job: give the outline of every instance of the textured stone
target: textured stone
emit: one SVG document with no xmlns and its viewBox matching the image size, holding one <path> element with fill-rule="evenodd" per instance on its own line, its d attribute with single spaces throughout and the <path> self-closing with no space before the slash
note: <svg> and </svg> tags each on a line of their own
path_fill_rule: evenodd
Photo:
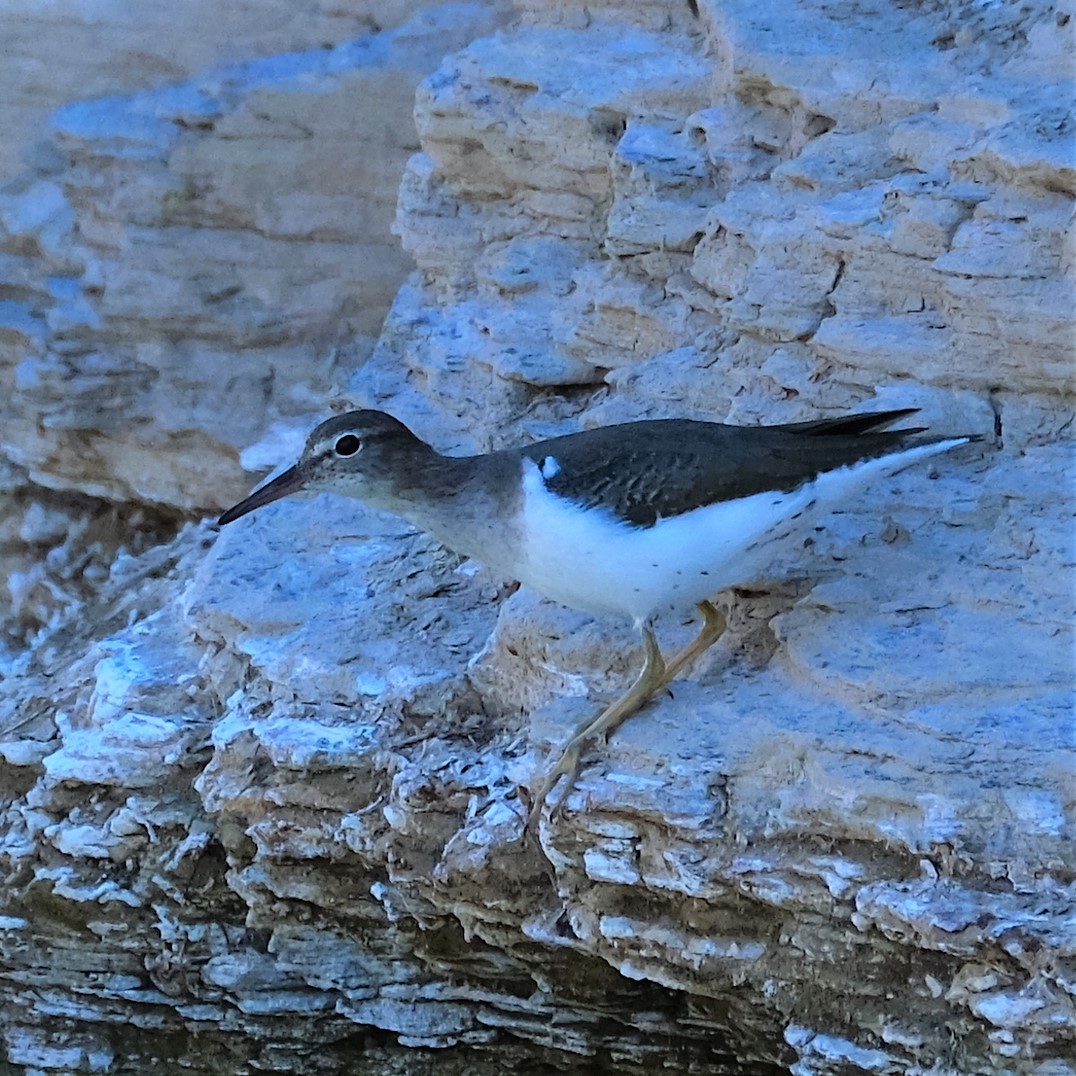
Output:
<svg viewBox="0 0 1076 1076">
<path fill-rule="evenodd" d="M 353 357 L 375 333 L 407 265 L 389 231 L 399 173 L 415 139 L 409 120 L 413 87 L 445 48 L 492 24 L 496 15 L 480 5 L 444 5 L 419 12 L 396 29 L 327 48 L 256 60 L 205 73 L 181 86 L 67 105 L 51 118 L 52 139 L 66 161 L 0 206 L 5 245 L 16 251 L 31 244 L 41 253 L 51 289 L 12 313 L 12 345 L 0 358 L 18 372 L 4 415 L 7 450 L 40 484 L 190 509 L 211 502 L 211 490 L 240 489 L 237 465 L 220 446 L 242 447 L 279 414 L 309 408 L 312 393 L 323 392 L 337 356 L 334 344 L 346 338 Z"/>
<path fill-rule="evenodd" d="M 439 1071 L 500 1072 L 513 1064 L 702 1072 L 1069 1072 L 1076 1034 L 1072 981 L 1073 732 L 1071 358 L 1073 169 L 1064 100 L 1071 5 L 822 8 L 790 2 L 602 3 L 525 0 L 509 28 L 487 9 L 440 9 L 363 43 L 198 74 L 168 90 L 64 108 L 55 121 L 52 159 L 2 195 L 4 490 L 12 507 L 0 523 L 13 608 L 0 696 L 0 949 L 6 969 L 1 1025 L 12 1061 L 55 1072 L 184 1055 L 177 1064 L 224 1072 L 236 1048 L 275 1071 L 347 1071 L 356 1040 L 378 1071 L 410 1071 L 435 1046 Z M 908 470 L 829 517 L 752 588 L 721 596 L 731 624 L 725 641 L 586 761 L 563 814 L 541 825 L 541 851 L 518 844 L 526 796 L 573 727 L 633 675 L 640 653 L 631 626 L 563 610 L 353 502 L 296 497 L 216 534 L 158 511 L 216 509 L 251 475 L 291 459 L 334 387 L 353 402 L 388 407 L 445 451 L 471 451 L 635 417 L 677 414 L 752 423 L 912 405 L 932 431 L 983 433 L 985 441 Z M 415 104 L 419 144 L 402 175 L 394 229 L 419 268 L 406 279 L 351 198 L 348 177 L 366 176 L 384 213 L 418 55 L 430 61 Z M 380 320 L 359 296 L 395 296 L 370 359 L 358 338 Z M 687 641 L 688 616 L 658 622 L 664 646 Z"/>
<path fill-rule="evenodd" d="M 406 21 L 397 9 L 377 13 L 394 28 L 338 44 L 214 67 L 178 85 L 67 104 L 52 115 L 47 128 L 53 153 L 0 194 L 0 246 L 6 278 L 0 300 L 0 377 L 4 456 L 20 469 L 21 481 L 76 495 L 71 514 L 82 530 L 87 498 L 144 505 L 167 521 L 232 499 L 246 484 L 238 451 L 324 396 L 344 352 L 356 363 L 368 353 L 393 294 L 411 264 L 390 233 L 399 177 L 416 140 L 410 117 L 415 86 L 448 48 L 496 24 L 493 5 L 442 4 L 414 11 Z M 47 621 L 53 610 L 74 600 L 69 582 L 51 573 L 54 601 L 44 597 L 37 580 L 28 588 L 22 562 L 32 550 L 6 551 L 20 577 L 10 591 L 25 632 Z M 198 20 L 200 5 L 192 2 L 184 16 Z"/>
<path fill-rule="evenodd" d="M 391 29 L 406 21 L 418 6 L 414 0 L 388 0 L 372 12 L 366 4 L 341 5 L 314 0 L 298 4 L 292 0 L 236 0 L 225 8 L 210 0 L 188 0 L 163 7 L 136 9 L 122 0 L 56 0 L 45 5 L 33 2 L 6 4 L 3 19 L 6 61 L 2 75 L 7 110 L 0 145 L 0 175 L 5 179 L 18 174 L 27 150 L 33 152 L 51 109 L 75 99 L 91 99 L 178 82 L 206 67 L 234 60 L 325 47 L 376 29 Z"/>
</svg>

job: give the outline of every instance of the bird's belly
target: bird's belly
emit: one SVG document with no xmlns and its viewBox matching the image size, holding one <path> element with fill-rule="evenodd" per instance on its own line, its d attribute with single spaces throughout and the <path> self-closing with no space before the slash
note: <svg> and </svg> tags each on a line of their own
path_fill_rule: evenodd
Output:
<svg viewBox="0 0 1076 1076">
<path fill-rule="evenodd" d="M 894 473 L 914 462 L 965 442 L 961 438 L 912 446 L 895 453 L 824 472 L 790 492 L 770 491 L 701 507 L 642 528 L 628 524 L 604 509 L 587 509 L 549 491 L 536 464 L 524 465 L 518 559 L 510 567 L 519 580 L 542 594 L 577 609 L 598 613 L 618 613 L 640 621 L 665 608 L 690 605 L 729 587 L 758 581 L 769 573 L 781 551 L 804 534 L 817 517 L 858 492 L 874 476 Z"/>
<path fill-rule="evenodd" d="M 803 487 L 791 493 L 768 493 L 703 507 L 643 528 L 626 523 L 604 511 L 583 509 L 543 490 L 528 498 L 525 513 L 525 553 L 518 573 L 522 582 L 544 595 L 580 610 L 598 613 L 615 613 L 641 620 L 664 608 L 691 605 L 728 587 L 754 579 L 773 558 L 775 545 L 787 540 L 813 500 L 813 489 Z"/>
<path fill-rule="evenodd" d="M 524 467 L 520 560 L 513 566 L 520 581 L 546 596 L 587 612 L 623 614 L 640 621 L 665 608 L 690 605 L 731 586 L 754 582 L 765 576 L 784 547 L 804 534 L 818 516 L 854 495 L 875 476 L 894 473 L 914 462 L 965 442 L 962 438 L 918 445 L 822 473 L 790 492 L 770 491 L 706 506 L 638 528 L 601 509 L 586 509 L 549 491 L 537 466 Z"/>
</svg>

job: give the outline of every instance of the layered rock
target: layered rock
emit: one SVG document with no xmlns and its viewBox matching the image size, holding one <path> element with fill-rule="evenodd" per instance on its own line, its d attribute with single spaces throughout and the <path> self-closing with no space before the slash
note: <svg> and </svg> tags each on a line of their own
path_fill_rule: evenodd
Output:
<svg viewBox="0 0 1076 1076">
<path fill-rule="evenodd" d="M 311 51 L 288 53 L 207 70 L 190 82 L 139 93 L 71 103 L 51 116 L 49 153 L 0 196 L 0 256 L 9 284 L 0 307 L 0 376 L 5 460 L 19 469 L 11 481 L 144 506 L 170 520 L 222 503 L 246 487 L 239 453 L 269 428 L 310 412 L 329 390 L 338 364 L 358 365 L 369 352 L 390 302 L 411 264 L 390 231 L 400 173 L 416 142 L 411 116 L 414 87 L 446 50 L 492 28 L 499 17 L 493 5 L 430 5 L 393 29 Z M 36 552 L 10 541 L 7 553 L 24 575 L 39 575 L 24 602 L 23 630 L 33 630 L 78 599 L 64 580 L 33 567 Z M 75 530 L 85 525 L 81 501 L 70 513 Z"/>
<path fill-rule="evenodd" d="M 402 176 L 396 230 L 419 267 L 399 289 L 373 274 L 353 203 L 331 176 L 343 143 L 354 168 L 388 166 L 355 148 L 353 93 L 382 55 L 406 55 L 406 34 L 194 83 L 153 99 L 68 107 L 54 121 L 69 164 L 5 209 L 12 264 L 28 297 L 6 336 L 21 365 L 11 380 L 4 444 L 14 478 L 110 500 L 124 541 L 136 510 L 168 525 L 233 497 L 242 471 L 284 460 L 334 384 L 353 402 L 389 408 L 445 450 L 472 450 L 630 417 L 676 414 L 741 422 L 790 420 L 862 406 L 919 406 L 932 429 L 987 434 L 987 442 L 901 474 L 833 517 L 773 572 L 781 584 L 725 597 L 732 629 L 704 663 L 590 757 L 563 815 L 542 825 L 539 849 L 518 844 L 524 796 L 577 721 L 631 676 L 639 655 L 629 627 L 568 613 L 455 556 L 398 522 L 331 498 L 283 503 L 221 534 L 189 524 L 171 541 L 115 558 L 9 673 L 3 700 L 6 1033 L 11 1060 L 45 1069 L 117 1066 L 184 1030 L 187 1061 L 209 1067 L 214 1051 L 240 1051 L 267 1069 L 347 1068 L 349 1045 L 393 1071 L 392 1044 L 441 1050 L 440 1067 L 491 1072 L 519 1042 L 549 1067 L 819 1072 L 1068 1072 L 1073 1051 L 1071 618 L 1070 395 L 1072 164 L 1060 96 L 1071 13 L 1058 7 L 824 10 L 794 3 L 587 5 L 530 1 L 513 27 L 490 36 L 480 14 L 438 22 L 448 56 L 417 92 L 419 148 Z M 15 521 L 42 547 L 56 543 L 55 505 L 28 499 Z M 307 166 L 325 179 L 316 198 L 282 198 L 271 178 Z M 356 339 L 377 330 L 355 295 L 396 295 L 370 361 Z M 673 617 L 659 627 L 668 646 L 690 630 Z M 180 272 L 196 248 L 208 257 L 201 277 Z M 90 246 L 101 269 L 73 281 Z"/>
</svg>

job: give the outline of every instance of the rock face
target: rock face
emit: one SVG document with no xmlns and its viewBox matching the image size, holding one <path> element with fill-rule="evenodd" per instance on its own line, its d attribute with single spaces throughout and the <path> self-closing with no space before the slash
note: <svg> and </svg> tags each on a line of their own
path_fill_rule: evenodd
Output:
<svg viewBox="0 0 1076 1076">
<path fill-rule="evenodd" d="M 168 5 L 134 6 L 123 0 L 52 0 L 48 3 L 5 3 L 3 17 L 5 122 L 0 135 L 0 175 L 5 181 L 23 170 L 28 149 L 33 156 L 40 147 L 51 110 L 75 99 L 92 99 L 180 82 L 212 65 L 334 45 L 376 29 L 394 29 L 420 6 L 415 0 L 386 0 L 373 11 L 366 4 L 340 5 L 319 0 L 233 0 L 226 7 L 212 0 L 188 0 Z"/>
<path fill-rule="evenodd" d="M 35 1070 L 156 1071 L 497 1071 L 530 1064 L 536 1070 L 848 1073 L 1075 1072 L 1072 670 L 1071 356 L 1073 163 L 1066 92 L 1071 6 L 834 6 L 746 2 L 577 5 L 528 0 L 509 25 L 495 6 L 436 6 L 333 49 L 250 61 L 162 89 L 61 107 L 28 170 L 0 196 L 0 341 L 7 653 L 0 692 L 1 1024 L 9 1062 Z M 444 451 L 469 451 L 632 417 L 678 415 L 752 424 L 872 407 L 918 406 L 934 431 L 985 433 L 987 440 L 896 476 L 820 526 L 765 587 L 723 596 L 731 631 L 703 663 L 589 757 L 563 815 L 542 825 L 540 849 L 520 844 L 522 797 L 578 720 L 632 676 L 640 654 L 629 625 L 593 620 L 538 599 L 393 520 L 332 497 L 281 503 L 219 534 L 196 519 L 229 503 L 265 468 L 288 460 L 333 393 L 396 413 Z M 379 228 L 399 187 L 395 227 L 415 272 Z M 672 617 L 658 631 L 671 647 L 691 630 Z"/>
<path fill-rule="evenodd" d="M 37 493 L 23 498 L 48 519 L 25 521 L 20 503 L 4 543 L 17 567 L 11 593 L 18 639 L 86 596 L 80 582 L 41 562 L 45 551 L 69 530 L 85 529 L 86 515 L 124 515 L 111 540 L 79 542 L 80 556 L 92 549 L 96 567 L 105 572 L 118 543 L 143 545 L 130 506 L 145 506 L 172 522 L 247 488 L 239 453 L 266 431 L 319 408 L 340 365 L 356 366 L 368 355 L 393 295 L 412 264 L 390 232 L 400 174 L 417 141 L 411 116 L 415 86 L 445 52 L 497 24 L 494 6 L 449 4 L 429 7 L 389 30 L 340 43 L 212 69 L 181 85 L 66 105 L 49 119 L 50 143 L 34 155 L 41 163 L 0 193 L 0 261 L 6 284 L 0 303 L 0 346 L 5 484 L 14 491 L 32 485 L 79 494 L 78 502 Z M 201 4 L 185 13 L 197 22 Z"/>
</svg>

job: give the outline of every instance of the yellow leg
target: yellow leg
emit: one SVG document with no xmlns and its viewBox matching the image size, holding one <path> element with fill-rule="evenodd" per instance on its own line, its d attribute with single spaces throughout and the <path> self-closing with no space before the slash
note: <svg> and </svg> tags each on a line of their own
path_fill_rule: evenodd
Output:
<svg viewBox="0 0 1076 1076">
<path fill-rule="evenodd" d="M 645 657 L 643 669 L 629 690 L 619 699 L 596 716 L 581 723 L 553 766 L 548 772 L 532 801 L 524 831 L 525 835 L 536 825 L 548 796 L 563 775 L 568 778 L 560 803 L 564 800 L 573 785 L 579 769 L 581 752 L 585 744 L 594 736 L 604 730 L 611 730 L 640 708 L 665 682 L 665 664 L 652 629 L 647 625 L 643 630 Z"/>
<path fill-rule="evenodd" d="M 727 627 L 726 617 L 709 601 L 705 600 L 696 605 L 703 617 L 703 626 L 695 640 L 674 655 L 666 664 L 666 685 L 670 682 L 682 671 L 720 639 Z"/>
<path fill-rule="evenodd" d="M 579 726 L 544 779 L 532 801 L 524 829 L 525 837 L 536 826 L 547 798 L 562 776 L 567 778 L 560 800 L 554 808 L 554 813 L 562 807 L 578 775 L 583 747 L 592 739 L 602 733 L 611 733 L 670 683 L 676 675 L 717 641 L 726 629 L 726 619 L 708 600 L 698 604 L 705 622 L 697 638 L 666 662 L 662 656 L 652 629 L 648 625 L 643 628 L 645 659 L 643 669 L 629 690 L 619 699 L 597 715 Z"/>
</svg>

